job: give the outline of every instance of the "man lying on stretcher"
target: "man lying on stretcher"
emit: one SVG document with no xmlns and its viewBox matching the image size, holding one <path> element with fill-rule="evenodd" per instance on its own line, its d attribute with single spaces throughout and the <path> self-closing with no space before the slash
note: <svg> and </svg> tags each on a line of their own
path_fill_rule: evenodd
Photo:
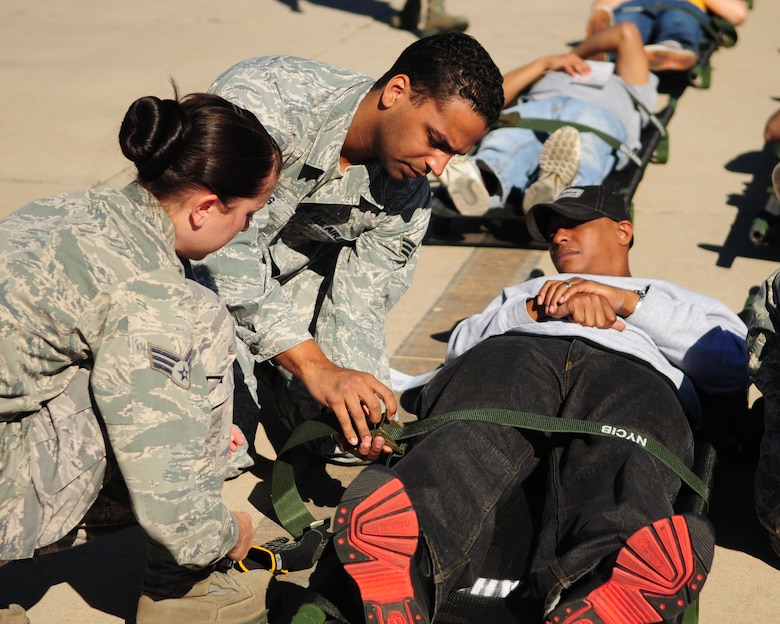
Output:
<svg viewBox="0 0 780 624">
<path fill-rule="evenodd" d="M 641 37 L 634 24 L 624 23 L 602 31 L 584 41 L 567 53 L 543 56 L 504 75 L 505 115 L 516 113 L 522 118 L 552 120 L 583 125 L 600 131 L 633 150 L 639 147 L 641 131 L 655 105 L 658 79 L 650 73 Z M 511 193 L 523 192 L 523 209 L 525 213 L 535 203 L 552 201 L 563 188 L 570 185 L 599 185 L 614 168 L 623 168 L 629 162 L 626 155 L 592 132 L 580 132 L 572 126 L 564 126 L 550 133 L 520 127 L 503 127 L 492 130 L 482 141 L 474 155 L 452 159 L 440 179 L 439 199 L 462 215 L 483 215 L 488 209 L 504 206 Z M 602 52 L 614 52 L 614 64 L 589 62 L 584 60 Z"/>
</svg>

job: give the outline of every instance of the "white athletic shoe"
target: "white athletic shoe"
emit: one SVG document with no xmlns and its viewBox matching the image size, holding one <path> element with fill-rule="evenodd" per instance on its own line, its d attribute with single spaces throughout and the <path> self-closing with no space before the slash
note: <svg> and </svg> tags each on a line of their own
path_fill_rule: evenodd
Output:
<svg viewBox="0 0 780 624">
<path fill-rule="evenodd" d="M 460 214 L 472 216 L 481 216 L 489 209 L 490 197 L 486 189 L 482 175 L 476 164 L 467 156 L 455 155 L 450 160 L 439 178 L 442 184 L 446 189 L 453 203 Z"/>
</svg>

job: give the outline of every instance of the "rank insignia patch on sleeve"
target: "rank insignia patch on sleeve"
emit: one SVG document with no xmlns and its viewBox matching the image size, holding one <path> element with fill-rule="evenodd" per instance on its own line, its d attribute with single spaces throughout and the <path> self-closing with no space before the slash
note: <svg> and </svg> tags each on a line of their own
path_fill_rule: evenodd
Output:
<svg viewBox="0 0 780 624">
<path fill-rule="evenodd" d="M 410 238 L 405 236 L 401 236 L 400 245 L 400 252 L 403 257 L 408 261 L 411 257 L 417 247 L 415 241 Z"/>
<path fill-rule="evenodd" d="M 183 388 L 188 389 L 191 382 L 190 377 L 192 358 L 193 354 L 192 349 L 183 357 L 164 348 L 149 344 L 149 351 L 151 368 L 164 374 L 170 378 L 174 383 Z"/>
</svg>

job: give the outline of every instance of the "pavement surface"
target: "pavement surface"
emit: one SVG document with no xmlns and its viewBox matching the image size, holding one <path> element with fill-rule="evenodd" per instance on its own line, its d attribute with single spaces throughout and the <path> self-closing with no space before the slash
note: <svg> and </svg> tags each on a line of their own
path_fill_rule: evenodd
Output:
<svg viewBox="0 0 780 624">
<path fill-rule="evenodd" d="M 389 27 L 390 17 L 403 1 L 355 0 L 186 0 L 118 2 L 5 0 L 0 6 L 0 83 L 6 85 L 0 109 L 0 217 L 32 200 L 58 192 L 100 185 L 124 185 L 131 173 L 117 146 L 117 130 L 129 103 L 142 95 L 170 96 L 172 78 L 182 93 L 204 90 L 221 71 L 245 57 L 276 53 L 292 54 L 346 66 L 376 77 L 382 74 L 416 35 Z M 714 53 L 711 88 L 686 90 L 670 125 L 671 147 L 668 164 L 650 164 L 634 198 L 636 243 L 631 255 L 632 273 L 666 279 L 721 299 L 734 310 L 741 309 L 750 287 L 760 283 L 778 266 L 780 248 L 754 246 L 747 237 L 751 221 L 765 202 L 770 171 L 777 158 L 763 145 L 763 125 L 779 102 L 777 25 L 780 21 L 780 3 L 758 0 L 746 23 L 740 27 L 737 46 Z M 464 237 L 469 244 L 428 244 L 423 247 L 414 285 L 389 315 L 386 331 L 395 369 L 414 374 L 432 369 L 442 361 L 445 335 L 455 321 L 481 309 L 502 287 L 525 278 L 532 269 L 555 273 L 547 255 L 528 246 L 498 247 L 494 233 L 479 230 Z M 0 569 L 0 599 L 24 604 L 32 624 L 133 622 L 143 565 L 143 534 L 136 528 L 86 546 Z M 777 621 L 776 605 L 780 599 L 780 561 L 772 552 L 751 510 L 752 464 L 722 464 L 711 515 L 719 536 L 714 567 L 701 599 L 700 623 Z M 539 3 L 448 0 L 448 11 L 470 17 L 470 32 L 483 43 L 503 71 L 543 54 L 562 51 L 583 36 L 589 3 L 585 0 L 547 0 Z M 269 499 L 269 474 L 274 452 L 262 427 L 255 443 L 265 458 L 253 470 L 226 484 L 225 497 L 231 507 L 252 512 L 258 527 L 258 543 L 285 533 L 275 521 Z M 359 468 L 327 468 L 307 502 L 316 516 L 327 516 Z M 306 585 L 305 572 L 286 576 L 285 583 Z"/>
</svg>

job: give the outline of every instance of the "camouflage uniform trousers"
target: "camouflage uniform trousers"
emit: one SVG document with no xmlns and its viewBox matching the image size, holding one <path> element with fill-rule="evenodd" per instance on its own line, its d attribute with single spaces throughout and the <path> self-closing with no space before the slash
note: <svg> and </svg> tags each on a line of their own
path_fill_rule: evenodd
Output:
<svg viewBox="0 0 780 624">
<path fill-rule="evenodd" d="M 47 403 L 43 409 L 18 421 L 0 423 L 0 559 L 14 559 L 57 542 L 76 528 L 98 497 L 106 472 L 107 460 L 106 443 L 89 394 L 89 368 L 80 368 L 67 390 Z"/>
</svg>

